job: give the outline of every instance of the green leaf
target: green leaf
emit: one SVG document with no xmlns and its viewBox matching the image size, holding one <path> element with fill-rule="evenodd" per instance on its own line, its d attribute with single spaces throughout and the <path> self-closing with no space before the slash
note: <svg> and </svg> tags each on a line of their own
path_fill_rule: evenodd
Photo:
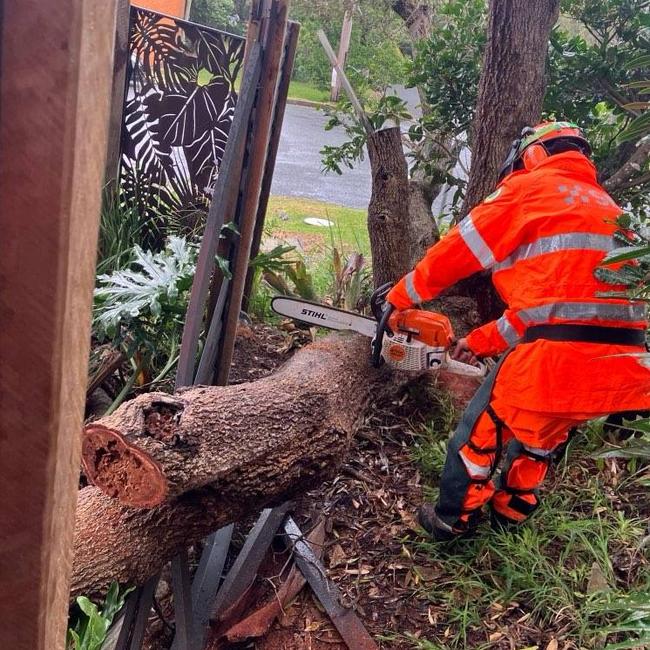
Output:
<svg viewBox="0 0 650 650">
<path fill-rule="evenodd" d="M 619 138 L 621 142 L 624 142 L 637 139 L 645 135 L 650 132 L 650 112 L 646 112 L 633 120 L 625 130 L 621 134 Z"/>
<path fill-rule="evenodd" d="M 90 618 L 93 616 L 99 616 L 97 605 L 84 596 L 79 596 L 77 599 L 77 603 L 83 613 Z"/>
<path fill-rule="evenodd" d="M 67 646 L 68 650 L 81 650 L 81 640 L 79 636 L 75 630 L 69 629 L 68 632 L 68 641 Z"/>
<path fill-rule="evenodd" d="M 650 245 L 646 245 L 642 246 L 638 246 L 618 248 L 608 253 L 602 263 L 608 265 L 641 258 L 650 255 Z"/>
<path fill-rule="evenodd" d="M 139 246 L 134 247 L 134 259 L 128 268 L 105 275 L 98 276 L 98 285 L 95 290 L 93 315 L 95 327 L 107 334 L 117 330 L 120 326 L 134 321 L 141 322 L 158 320 L 165 312 L 177 313 L 184 310 L 188 300 L 198 252 L 197 247 L 187 242 L 184 238 L 170 237 L 164 250 L 159 253 L 144 252 Z"/>
<path fill-rule="evenodd" d="M 650 66 L 650 54 L 644 54 L 630 60 L 627 64 L 627 69 L 645 68 Z"/>
<path fill-rule="evenodd" d="M 630 110 L 644 110 L 650 108 L 650 102 L 640 101 L 635 102 L 631 102 L 623 105 L 623 108 Z"/>
<path fill-rule="evenodd" d="M 217 255 L 215 259 L 218 267 L 225 278 L 229 280 L 232 279 L 232 273 L 230 269 L 229 262 L 228 260 L 219 255 Z"/>
</svg>

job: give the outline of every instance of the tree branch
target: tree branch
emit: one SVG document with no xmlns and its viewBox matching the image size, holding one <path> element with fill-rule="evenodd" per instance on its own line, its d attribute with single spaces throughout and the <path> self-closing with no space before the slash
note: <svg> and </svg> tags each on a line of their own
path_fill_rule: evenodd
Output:
<svg viewBox="0 0 650 650">
<path fill-rule="evenodd" d="M 603 185 L 607 191 L 614 192 L 632 187 L 646 182 L 647 173 L 640 176 L 638 175 L 650 158 L 650 135 L 643 138 L 638 144 L 636 149 L 627 161 L 623 164 L 621 168 L 604 181 Z"/>
<path fill-rule="evenodd" d="M 433 8 L 428 2 L 415 0 L 393 0 L 391 3 L 393 10 L 404 20 L 412 40 L 416 41 L 428 37 L 431 28 L 433 16 Z"/>
</svg>

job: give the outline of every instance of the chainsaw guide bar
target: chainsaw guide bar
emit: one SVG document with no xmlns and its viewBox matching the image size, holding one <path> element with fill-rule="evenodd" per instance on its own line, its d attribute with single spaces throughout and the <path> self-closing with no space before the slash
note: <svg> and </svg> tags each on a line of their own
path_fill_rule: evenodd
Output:
<svg viewBox="0 0 650 650">
<path fill-rule="evenodd" d="M 375 336 L 377 325 L 377 321 L 373 318 L 366 317 L 358 314 L 297 298 L 281 296 L 272 298 L 271 305 L 272 310 L 281 315 L 307 324 L 340 331 L 354 331 L 371 338 Z"/>
</svg>

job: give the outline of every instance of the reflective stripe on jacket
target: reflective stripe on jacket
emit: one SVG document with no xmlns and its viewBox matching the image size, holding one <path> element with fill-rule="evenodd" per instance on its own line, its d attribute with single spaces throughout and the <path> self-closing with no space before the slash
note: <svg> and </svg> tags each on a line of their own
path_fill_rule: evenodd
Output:
<svg viewBox="0 0 650 650">
<path fill-rule="evenodd" d="M 390 292 L 387 299 L 400 310 L 431 299 L 458 281 L 481 270 L 491 270 L 495 288 L 508 307 L 502 317 L 475 330 L 468 336 L 468 344 L 478 356 L 496 355 L 518 342 L 528 326 L 547 323 L 575 323 L 644 329 L 646 325 L 644 305 L 624 299 L 602 298 L 601 293 L 619 289 L 597 279 L 593 273 L 607 252 L 618 246 L 613 237 L 621 210 L 596 181 L 596 169 L 587 158 L 575 151 L 549 157 L 532 171 L 511 173 L 498 189 L 426 253 L 425 257 Z M 518 363 L 517 381 L 508 388 L 513 394 L 508 398 L 513 405 L 532 408 L 551 398 L 550 410 L 557 412 L 588 412 L 586 394 L 595 392 L 604 413 L 620 398 L 629 403 L 650 405 L 650 371 L 636 359 L 604 360 L 604 356 L 629 351 L 630 347 L 597 344 L 538 341 L 520 346 L 508 358 L 502 372 L 510 375 L 508 368 Z M 540 391 L 528 387 L 536 382 L 552 383 L 542 401 Z M 598 379 L 587 375 L 612 372 L 617 376 Z M 573 386 L 557 376 L 563 373 L 581 386 Z M 587 364 L 587 368 L 575 371 L 576 360 Z M 553 360 L 541 359 L 541 350 L 554 356 Z M 629 394 L 623 397 L 617 387 L 623 385 Z M 524 367 L 528 376 L 520 375 Z"/>
</svg>

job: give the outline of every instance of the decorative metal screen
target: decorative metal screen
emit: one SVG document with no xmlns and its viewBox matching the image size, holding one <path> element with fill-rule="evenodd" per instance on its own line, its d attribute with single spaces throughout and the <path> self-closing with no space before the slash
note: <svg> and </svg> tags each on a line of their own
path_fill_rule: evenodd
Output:
<svg viewBox="0 0 650 650">
<path fill-rule="evenodd" d="M 182 212 L 207 209 L 218 172 L 233 116 L 237 95 L 235 81 L 242 65 L 245 42 L 243 38 L 132 6 L 130 19 L 129 59 L 121 141 L 120 182 L 123 198 L 143 211 L 158 215 L 177 215 Z"/>
</svg>

